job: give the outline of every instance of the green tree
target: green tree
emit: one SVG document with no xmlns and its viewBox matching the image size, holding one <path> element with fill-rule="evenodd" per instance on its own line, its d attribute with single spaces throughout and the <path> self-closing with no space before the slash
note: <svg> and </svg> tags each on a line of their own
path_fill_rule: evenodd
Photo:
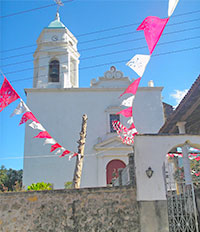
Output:
<svg viewBox="0 0 200 232">
<path fill-rule="evenodd" d="M 0 191 L 15 191 L 17 185 L 17 189 L 18 191 L 21 187 L 22 189 L 22 181 L 23 171 L 21 170 L 16 170 L 9 168 L 11 169 L 6 169 L 4 165 L 2 165 L 0 169 Z"/>
</svg>

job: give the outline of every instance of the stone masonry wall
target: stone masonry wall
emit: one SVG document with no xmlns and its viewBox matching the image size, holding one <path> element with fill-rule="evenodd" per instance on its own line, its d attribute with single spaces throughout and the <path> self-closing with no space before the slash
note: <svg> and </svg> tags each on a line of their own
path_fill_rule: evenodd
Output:
<svg viewBox="0 0 200 232">
<path fill-rule="evenodd" d="M 114 188 L 96 188 L 73 190 L 58 190 L 34 192 L 4 193 L 0 194 L 0 231 L 3 232 L 130 232 L 140 232 L 139 219 L 138 204 L 136 201 L 136 196 L 135 189 L 131 187 L 116 187 Z"/>
</svg>

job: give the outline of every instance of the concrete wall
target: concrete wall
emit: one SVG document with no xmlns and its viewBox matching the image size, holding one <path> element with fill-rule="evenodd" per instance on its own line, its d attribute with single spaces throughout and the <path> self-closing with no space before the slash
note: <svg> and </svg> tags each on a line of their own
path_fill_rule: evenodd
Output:
<svg viewBox="0 0 200 232">
<path fill-rule="evenodd" d="M 118 232 L 127 232 L 131 231 L 135 232 L 139 232 L 139 209 L 136 200 L 135 190 L 131 188 L 98 188 L 94 189 L 66 190 L 43 191 L 39 192 L 11 193 L 0 194 L 0 231 L 3 232 L 80 232 Z"/>
<path fill-rule="evenodd" d="M 140 203 L 139 201 L 139 205 L 140 211 L 139 209 L 140 215 L 140 224 L 141 232 L 169 232 L 168 216 L 167 209 L 167 202 L 165 201 L 141 201 Z"/>
<path fill-rule="evenodd" d="M 132 149 L 129 145 L 130 150 L 126 152 L 123 150 L 114 150 L 97 152 L 94 148 L 94 145 L 98 144 L 100 138 L 102 142 L 112 137 L 117 137 L 116 133 L 109 133 L 109 113 L 113 108 L 118 107 L 114 113 L 120 111 L 121 100 L 128 97 L 124 96 L 119 100 L 119 96 L 124 90 L 124 88 L 89 88 L 83 89 L 79 89 L 33 89 L 27 90 L 27 104 L 35 116 L 54 139 L 65 148 L 71 151 L 77 152 L 77 143 L 81 127 L 81 120 L 84 113 L 88 114 L 88 125 L 85 152 L 86 156 L 83 168 L 83 176 L 81 186 L 86 187 L 106 186 L 106 182 L 105 167 L 110 160 L 117 158 L 126 161 L 124 156 L 131 152 Z M 44 139 L 32 139 L 40 132 L 26 126 L 26 131 L 24 155 L 24 178 L 23 183 L 26 186 L 34 182 L 39 182 L 43 181 L 53 183 L 55 188 L 63 188 L 65 182 L 72 180 L 74 165 L 74 158 L 70 163 L 67 157 L 64 159 L 50 153 L 50 145 L 43 146 Z M 161 94 L 162 88 L 158 87 L 142 87 L 138 89 L 133 106 L 136 126 L 140 133 L 156 133 L 164 122 L 161 100 Z M 113 157 L 114 158 L 105 159 L 100 163 L 97 157 L 102 153 Z M 121 116 L 121 122 L 126 125 L 127 118 Z M 143 106 L 141 112 L 141 105 Z"/>
<path fill-rule="evenodd" d="M 163 169 L 163 164 L 167 154 L 172 148 L 177 147 L 182 147 L 186 140 L 193 147 L 199 148 L 200 139 L 200 135 L 141 135 L 137 135 L 134 142 L 135 154 L 136 177 L 137 189 L 137 200 L 143 201 L 166 200 L 166 193 L 164 180 Z M 147 178 L 146 171 L 150 166 L 154 172 L 151 178 Z"/>
<path fill-rule="evenodd" d="M 34 192 L 4 193 L 0 194 L 0 231 L 3 232 L 84 232 L 168 232 L 168 224 L 166 202 L 167 201 L 137 202 L 135 189 L 131 187 L 115 187 L 111 188 L 98 188 L 71 190 L 58 190 Z"/>
</svg>

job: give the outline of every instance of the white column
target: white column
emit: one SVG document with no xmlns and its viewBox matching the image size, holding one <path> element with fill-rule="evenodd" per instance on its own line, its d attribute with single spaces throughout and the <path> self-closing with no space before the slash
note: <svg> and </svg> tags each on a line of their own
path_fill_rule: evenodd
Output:
<svg viewBox="0 0 200 232">
<path fill-rule="evenodd" d="M 189 148 L 188 144 L 186 144 L 182 147 L 183 161 L 184 172 L 186 185 L 192 184 L 192 179 L 190 167 L 190 161 L 188 156 L 189 154 Z"/>
<path fill-rule="evenodd" d="M 189 154 L 189 146 L 190 145 L 186 144 L 182 147 L 183 160 L 183 164 L 184 172 L 185 177 L 186 185 L 188 185 L 192 183 L 192 179 L 190 167 L 190 161 L 188 156 Z M 176 126 L 178 127 L 179 133 L 180 134 L 184 134 L 186 133 L 185 126 L 186 122 L 182 121 L 184 122 L 177 122 Z"/>
<path fill-rule="evenodd" d="M 60 71 L 62 71 L 61 86 L 63 88 L 71 88 L 71 84 L 69 76 L 69 72 L 68 67 L 67 65 L 62 65 L 62 70 Z"/>
<path fill-rule="evenodd" d="M 180 134 L 185 134 L 186 133 L 185 126 L 186 122 L 184 121 L 182 122 L 177 122 L 176 126 L 178 127 L 179 133 Z"/>
<path fill-rule="evenodd" d="M 75 67 L 76 67 L 76 71 L 75 80 L 76 86 L 74 86 L 78 88 L 79 86 L 79 60 L 76 60 Z"/>
</svg>

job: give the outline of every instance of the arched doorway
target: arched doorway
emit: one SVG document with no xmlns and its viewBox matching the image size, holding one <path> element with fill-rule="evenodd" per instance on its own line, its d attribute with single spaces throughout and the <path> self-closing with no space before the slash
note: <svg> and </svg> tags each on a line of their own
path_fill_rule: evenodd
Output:
<svg viewBox="0 0 200 232">
<path fill-rule="evenodd" d="M 119 174 L 118 171 L 119 168 L 125 168 L 126 166 L 126 165 L 123 161 L 116 159 L 114 160 L 112 160 L 107 164 L 106 169 L 107 184 L 110 184 L 112 182 L 113 174 L 114 173 L 115 173 L 115 177 L 117 178 Z"/>
</svg>

